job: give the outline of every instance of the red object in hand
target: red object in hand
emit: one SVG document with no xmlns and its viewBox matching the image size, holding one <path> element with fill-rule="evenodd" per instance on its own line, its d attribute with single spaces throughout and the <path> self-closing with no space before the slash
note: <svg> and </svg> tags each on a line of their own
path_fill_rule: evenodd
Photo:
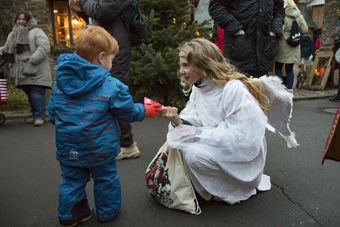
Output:
<svg viewBox="0 0 340 227">
<path fill-rule="evenodd" d="M 156 118 L 159 113 L 161 110 L 160 106 L 162 105 L 159 104 L 154 104 L 150 105 L 144 105 L 145 109 L 145 118 L 150 118 L 148 117 Z"/>
</svg>

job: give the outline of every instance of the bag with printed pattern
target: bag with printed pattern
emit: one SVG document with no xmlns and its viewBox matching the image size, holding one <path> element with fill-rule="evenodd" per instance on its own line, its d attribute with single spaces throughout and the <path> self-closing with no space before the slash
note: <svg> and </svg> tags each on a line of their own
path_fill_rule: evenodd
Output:
<svg viewBox="0 0 340 227">
<path fill-rule="evenodd" d="M 201 211 L 192 185 L 185 167 L 183 151 L 176 149 L 169 149 L 167 142 L 165 142 L 149 165 L 146 171 L 146 182 L 149 193 L 160 203 L 168 208 L 182 210 L 197 215 L 201 213 Z"/>
</svg>

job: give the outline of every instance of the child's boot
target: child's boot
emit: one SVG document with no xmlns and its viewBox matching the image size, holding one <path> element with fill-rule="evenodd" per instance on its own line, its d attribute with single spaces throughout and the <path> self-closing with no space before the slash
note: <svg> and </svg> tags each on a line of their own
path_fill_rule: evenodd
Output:
<svg viewBox="0 0 340 227">
<path fill-rule="evenodd" d="M 93 212 L 94 214 L 93 208 L 88 205 L 86 199 L 84 199 L 76 204 L 72 209 L 70 217 L 70 219 L 64 220 L 59 220 L 60 224 L 63 226 L 68 227 L 72 227 L 77 225 L 88 220 L 93 217 Z"/>
</svg>

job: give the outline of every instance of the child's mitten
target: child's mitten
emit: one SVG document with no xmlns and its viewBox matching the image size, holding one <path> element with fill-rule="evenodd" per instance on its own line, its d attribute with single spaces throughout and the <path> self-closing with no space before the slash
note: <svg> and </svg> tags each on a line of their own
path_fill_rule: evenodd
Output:
<svg viewBox="0 0 340 227">
<path fill-rule="evenodd" d="M 145 118 L 150 118 L 148 117 L 156 118 L 160 111 L 161 111 L 160 104 L 154 104 L 150 105 L 144 105 L 145 109 Z"/>
</svg>

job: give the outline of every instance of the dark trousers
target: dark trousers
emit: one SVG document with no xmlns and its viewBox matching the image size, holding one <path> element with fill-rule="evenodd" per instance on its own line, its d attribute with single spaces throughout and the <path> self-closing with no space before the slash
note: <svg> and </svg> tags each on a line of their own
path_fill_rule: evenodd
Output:
<svg viewBox="0 0 340 227">
<path fill-rule="evenodd" d="M 293 89 L 294 78 L 293 65 L 295 64 L 285 64 L 286 76 L 286 84 L 287 89 Z M 276 62 L 275 63 L 275 74 L 283 80 L 282 68 L 283 68 L 284 63 Z"/>
<path fill-rule="evenodd" d="M 125 84 L 128 82 L 128 78 L 132 53 L 131 44 L 128 33 L 126 25 L 124 25 L 124 22 L 121 17 L 120 17 L 115 20 L 111 24 L 103 27 L 117 40 L 119 47 L 119 51 L 114 58 L 112 63 L 112 67 L 110 71 L 111 75 Z M 133 139 L 132 128 L 131 124 L 120 121 L 118 121 L 121 131 L 120 143 L 121 147 L 128 147 L 132 145 L 134 141 Z M 134 13 L 132 13 L 134 7 L 130 6 L 124 11 L 123 15 L 126 23 L 128 24 L 133 18 Z"/>
<path fill-rule="evenodd" d="M 118 120 L 118 123 L 120 127 L 121 131 L 120 142 L 120 146 L 123 147 L 128 147 L 132 145 L 134 141 L 133 140 L 132 128 L 130 123 L 128 123 L 121 121 Z"/>
</svg>

